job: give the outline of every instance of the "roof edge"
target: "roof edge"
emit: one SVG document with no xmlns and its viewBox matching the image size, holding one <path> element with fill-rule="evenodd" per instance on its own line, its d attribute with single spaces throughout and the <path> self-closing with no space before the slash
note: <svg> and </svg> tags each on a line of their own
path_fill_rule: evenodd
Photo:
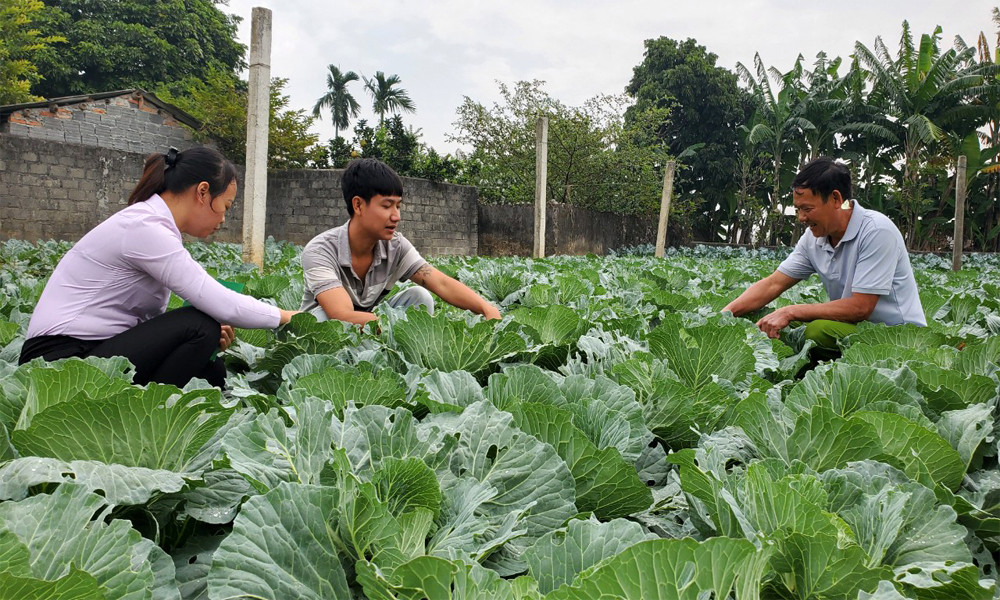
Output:
<svg viewBox="0 0 1000 600">
<path fill-rule="evenodd" d="M 163 110 L 168 112 L 180 122 L 195 130 L 201 129 L 202 123 L 185 111 L 171 104 L 160 99 L 155 95 L 140 88 L 125 89 L 91 94 L 86 94 L 53 98 L 35 102 L 0 106 L 0 117 L 7 115 L 20 110 L 50 107 L 96 101 L 116 97 L 128 95 L 133 97 L 140 96 L 146 101 Z"/>
</svg>

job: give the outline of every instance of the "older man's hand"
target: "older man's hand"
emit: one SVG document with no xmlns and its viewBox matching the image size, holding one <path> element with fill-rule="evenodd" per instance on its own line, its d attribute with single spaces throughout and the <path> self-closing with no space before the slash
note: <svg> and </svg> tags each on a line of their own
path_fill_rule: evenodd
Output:
<svg viewBox="0 0 1000 600">
<path fill-rule="evenodd" d="M 784 329 L 794 319 L 792 315 L 792 307 L 788 306 L 776 310 L 763 317 L 757 322 L 757 326 L 770 338 L 778 338 L 782 329 Z"/>
</svg>

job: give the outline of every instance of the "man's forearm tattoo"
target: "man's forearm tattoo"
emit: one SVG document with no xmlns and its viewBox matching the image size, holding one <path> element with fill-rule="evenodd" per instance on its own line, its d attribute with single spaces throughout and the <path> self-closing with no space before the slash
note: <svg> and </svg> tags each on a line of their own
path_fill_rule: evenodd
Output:
<svg viewBox="0 0 1000 600">
<path fill-rule="evenodd" d="M 411 278 L 411 280 L 420 285 L 424 284 L 426 279 L 431 273 L 433 270 L 433 266 L 426 264 L 417 270 Z"/>
</svg>

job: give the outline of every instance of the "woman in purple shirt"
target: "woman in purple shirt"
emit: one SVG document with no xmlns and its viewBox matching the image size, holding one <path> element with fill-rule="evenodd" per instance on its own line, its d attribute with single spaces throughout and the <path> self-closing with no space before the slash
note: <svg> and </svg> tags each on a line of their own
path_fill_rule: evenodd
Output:
<svg viewBox="0 0 1000 600">
<path fill-rule="evenodd" d="M 146 161 L 142 177 L 128 199 L 129 205 L 87 233 L 58 263 L 40 298 L 30 322 L 20 358 L 21 364 L 38 357 L 53 360 L 70 357 L 125 356 L 136 366 L 135 383 L 143 385 L 152 381 L 182 386 L 195 376 L 222 387 L 226 372 L 222 359 L 209 360 L 217 349 L 225 350 L 233 340 L 233 326 L 248 328 L 274 328 L 287 322 L 293 313 L 232 291 L 213 279 L 183 247 L 181 233 L 204 238 L 218 230 L 237 193 L 236 168 L 213 148 L 198 147 L 179 152 L 173 148 L 166 154 L 151 155 Z M 192 306 L 165 312 L 171 291 L 188 301 Z"/>
</svg>

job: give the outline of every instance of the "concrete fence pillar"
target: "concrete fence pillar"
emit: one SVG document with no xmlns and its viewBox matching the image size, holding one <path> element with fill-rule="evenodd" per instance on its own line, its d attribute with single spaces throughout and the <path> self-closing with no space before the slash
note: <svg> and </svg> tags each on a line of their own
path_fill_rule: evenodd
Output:
<svg viewBox="0 0 1000 600">
<path fill-rule="evenodd" d="M 267 185 L 267 171 L 270 83 L 270 61 L 272 18 L 271 10 L 260 7 L 253 7 L 252 14 L 246 157 L 246 174 L 243 217 L 243 261 L 257 265 L 259 270 L 263 270 Z"/>
</svg>

